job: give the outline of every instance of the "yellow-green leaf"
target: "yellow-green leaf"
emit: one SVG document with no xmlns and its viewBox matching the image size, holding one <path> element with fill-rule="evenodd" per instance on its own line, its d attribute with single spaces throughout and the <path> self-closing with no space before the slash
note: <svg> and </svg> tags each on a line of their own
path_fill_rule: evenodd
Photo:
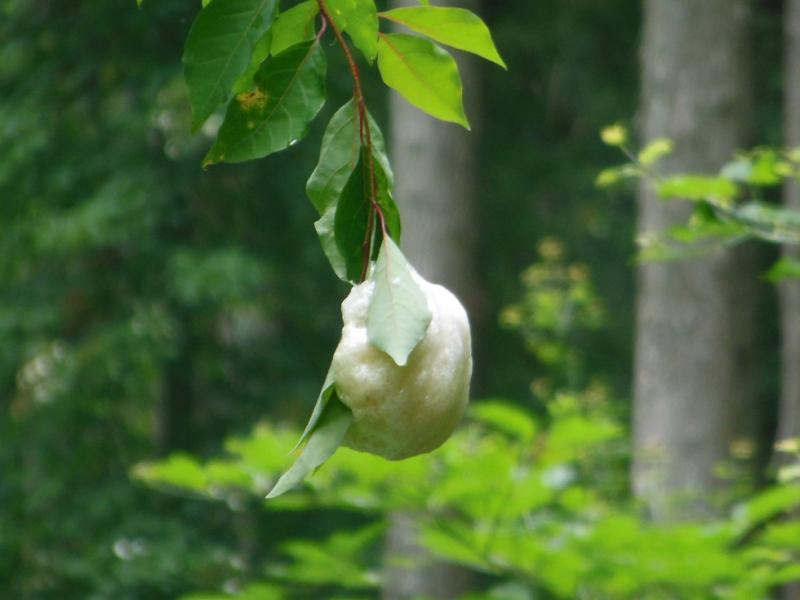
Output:
<svg viewBox="0 0 800 600">
<path fill-rule="evenodd" d="M 374 0 L 327 0 L 327 4 L 330 10 L 331 16 L 338 28 L 348 34 L 356 46 L 364 55 L 371 64 L 374 60 L 378 50 L 378 19 Z"/>
<path fill-rule="evenodd" d="M 440 43 L 475 54 L 507 69 L 507 67 L 497 50 L 488 27 L 479 17 L 467 9 L 429 6 L 403 7 L 380 13 L 380 17 L 399 24 L 419 33 L 423 34 Z"/>
<path fill-rule="evenodd" d="M 418 37 L 402 34 L 381 34 L 378 49 L 378 67 L 384 82 L 396 91 L 414 106 L 439 119 L 459 124 L 469 129 L 469 125 L 463 106 L 461 80 L 456 63 L 450 54 L 430 41 Z"/>
</svg>

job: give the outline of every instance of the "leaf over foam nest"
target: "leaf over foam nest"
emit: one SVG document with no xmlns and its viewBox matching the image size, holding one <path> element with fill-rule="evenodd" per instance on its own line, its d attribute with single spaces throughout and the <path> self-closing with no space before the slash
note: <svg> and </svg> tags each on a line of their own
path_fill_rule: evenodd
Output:
<svg viewBox="0 0 800 600">
<path fill-rule="evenodd" d="M 375 346 L 388 354 L 398 366 L 406 365 L 410 354 L 425 335 L 432 318 L 432 313 L 427 304 L 425 295 L 413 277 L 413 270 L 394 241 L 387 235 L 379 253 L 372 279 L 375 283 L 375 289 L 369 306 L 367 318 L 368 340 Z"/>
</svg>

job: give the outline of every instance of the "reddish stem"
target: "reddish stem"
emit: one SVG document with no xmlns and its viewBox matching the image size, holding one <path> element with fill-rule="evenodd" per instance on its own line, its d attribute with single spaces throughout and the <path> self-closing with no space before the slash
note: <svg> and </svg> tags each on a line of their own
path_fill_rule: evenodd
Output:
<svg viewBox="0 0 800 600">
<path fill-rule="evenodd" d="M 367 232 L 364 244 L 364 263 L 361 276 L 362 281 L 366 278 L 371 252 L 371 245 L 374 219 L 377 215 L 384 238 L 388 235 L 384 213 L 377 200 L 377 183 L 373 152 L 373 145 L 365 99 L 361 82 L 360 72 L 357 64 L 342 33 L 331 16 L 330 12 L 325 0 L 317 0 L 321 12 L 323 25 L 319 36 L 324 32 L 325 24 L 328 22 L 345 56 L 353 81 L 354 90 L 353 94 L 357 109 L 359 121 L 359 130 L 361 145 L 366 148 L 367 160 L 367 167 L 369 175 L 370 193 L 370 203 Z"/>
</svg>

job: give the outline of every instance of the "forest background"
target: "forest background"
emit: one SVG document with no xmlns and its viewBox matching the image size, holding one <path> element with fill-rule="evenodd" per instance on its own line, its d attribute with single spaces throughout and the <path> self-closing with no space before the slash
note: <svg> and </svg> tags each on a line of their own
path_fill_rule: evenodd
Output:
<svg viewBox="0 0 800 600">
<path fill-rule="evenodd" d="M 374 72 L 364 79 L 371 110 L 387 135 L 407 230 L 404 249 L 424 274 L 453 288 L 470 308 L 475 350 L 474 411 L 461 435 L 438 454 L 397 469 L 346 453 L 294 500 L 266 507 L 262 497 L 286 462 L 293 434 L 313 405 L 341 325 L 338 304 L 348 288 L 331 277 L 312 225 L 314 212 L 304 196 L 305 179 L 316 160 L 324 119 L 314 124 L 309 141 L 264 161 L 201 169 L 214 127 L 193 135 L 179 56 L 199 3 L 190 0 L 78 2 L 4 0 L 0 11 L 0 598 L 43 598 L 310 597 L 628 598 L 761 597 L 798 576 L 798 524 L 781 516 L 800 500 L 773 442 L 799 432 L 786 415 L 788 326 L 776 285 L 765 275 L 781 255 L 779 245 L 745 247 L 729 267 L 712 266 L 734 252 L 725 248 L 655 269 L 685 269 L 662 285 L 638 278 L 637 191 L 633 186 L 598 189 L 598 174 L 623 160 L 609 124 L 626 124 L 633 148 L 659 135 L 677 140 L 669 171 L 713 173 L 750 146 L 792 146 L 786 32 L 797 7 L 777 1 L 677 2 L 679 15 L 658 9 L 662 2 L 528 1 L 467 3 L 489 24 L 509 71 L 467 60 L 462 63 L 471 133 L 440 125 L 384 93 Z M 700 79 L 689 131 L 659 126 L 657 105 L 677 85 L 652 74 L 693 72 L 686 65 L 708 63 L 719 76 Z M 347 99 L 351 86 L 343 60 L 331 52 L 328 116 Z M 698 369 L 671 362 L 660 383 L 637 353 L 658 339 L 654 356 L 683 357 Z M 653 471 L 646 449 L 651 437 L 666 443 L 680 467 Z M 421 528 L 421 564 L 394 559 L 410 541 L 395 534 Z M 641 398 L 661 398 L 682 410 L 649 413 Z M 762 188 L 765 202 L 782 201 L 779 177 Z M 653 323 L 642 314 L 676 315 L 690 326 Z M 700 30 L 731 58 L 713 63 Z M 522 498 L 510 503 L 507 482 L 521 472 Z M 683 208 L 658 221 L 660 230 L 687 220 Z M 704 154 L 685 150 L 705 139 L 724 141 Z M 434 555 L 460 565 L 430 568 Z M 641 206 L 659 205 L 642 186 Z M 506 544 L 502 525 L 515 534 L 515 546 Z M 653 484 L 651 472 L 669 474 Z"/>
</svg>

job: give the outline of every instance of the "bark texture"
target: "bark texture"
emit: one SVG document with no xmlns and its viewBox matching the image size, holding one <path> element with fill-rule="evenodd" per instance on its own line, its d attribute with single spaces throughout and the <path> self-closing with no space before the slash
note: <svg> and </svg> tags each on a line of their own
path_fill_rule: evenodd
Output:
<svg viewBox="0 0 800 600">
<path fill-rule="evenodd" d="M 465 91 L 466 111 L 472 125 L 472 133 L 454 125 L 440 122 L 416 109 L 393 92 L 390 98 L 391 126 L 391 158 L 396 177 L 395 193 L 403 218 L 403 251 L 422 276 L 432 282 L 442 284 L 458 296 L 472 314 L 477 299 L 474 259 L 477 170 L 476 147 L 478 80 L 474 59 L 462 56 L 458 58 Z M 390 516 L 390 527 L 385 549 L 385 569 L 384 600 L 408 600 L 421 597 L 443 600 L 458 598 L 470 589 L 472 578 L 469 572 L 459 567 L 434 560 L 417 542 L 420 515 L 397 513 Z M 474 3 L 441 1 L 436 4 L 474 7 Z M 393 6 L 417 5 L 414 0 L 394 0 Z"/>
<path fill-rule="evenodd" d="M 747 289 L 747 281 L 757 281 L 750 253 L 741 250 L 716 253 L 696 261 L 642 265 L 638 274 L 637 327 L 634 384 L 634 491 L 656 519 L 700 517 L 714 511 L 707 498 L 720 484 L 714 469 L 728 457 L 729 447 L 744 422 L 742 410 L 753 402 L 752 371 L 746 363 L 756 295 Z M 750 0 L 645 0 L 642 57 L 642 139 L 669 137 L 675 142 L 675 153 L 661 165 L 664 172 L 716 172 L 746 140 L 750 113 L 749 48 Z M 643 181 L 639 195 L 639 233 L 653 233 L 687 221 L 691 208 L 686 203 L 658 201 L 651 185 Z"/>
</svg>

